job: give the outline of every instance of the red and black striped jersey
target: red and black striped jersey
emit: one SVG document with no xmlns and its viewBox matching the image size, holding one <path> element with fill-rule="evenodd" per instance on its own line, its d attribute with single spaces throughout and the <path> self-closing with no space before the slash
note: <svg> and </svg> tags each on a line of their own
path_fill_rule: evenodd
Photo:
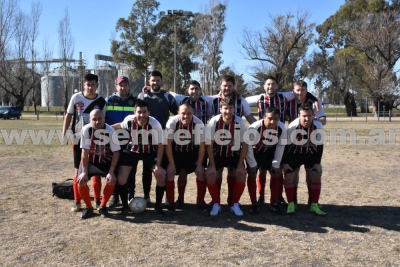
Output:
<svg viewBox="0 0 400 267">
<path fill-rule="evenodd" d="M 194 116 L 195 116 L 201 120 L 204 124 L 206 124 L 211 115 L 209 111 L 210 109 L 208 101 L 201 96 L 200 97 L 197 101 L 194 101 L 190 99 L 191 98 L 187 96 L 183 98 L 183 100 L 178 104 L 187 103 L 193 107 L 194 111 Z"/>
<path fill-rule="evenodd" d="M 259 119 L 262 119 L 264 115 L 265 111 L 268 107 L 275 107 L 279 109 L 280 111 L 280 120 L 281 122 L 285 122 L 286 114 L 286 110 L 288 101 L 286 97 L 282 94 L 278 93 L 274 95 L 276 96 L 270 97 L 269 95 L 265 94 L 260 95 L 260 97 L 257 102 L 258 113 Z"/>
<path fill-rule="evenodd" d="M 178 114 L 170 118 L 167 123 L 166 128 L 168 135 L 167 139 L 173 140 L 172 146 L 174 151 L 181 152 L 185 152 L 192 151 L 198 148 L 201 142 L 204 142 L 204 125 L 202 121 L 197 117 L 193 116 L 192 122 L 188 126 L 184 126 L 181 121 Z M 195 139 L 198 138 L 198 140 Z"/>
<path fill-rule="evenodd" d="M 250 163 L 255 161 L 254 154 L 259 153 L 274 153 L 274 157 L 272 161 L 272 166 L 275 168 L 279 168 L 284 152 L 287 139 L 287 129 L 284 123 L 280 122 L 279 121 L 275 129 L 268 129 L 265 125 L 263 119 L 257 121 L 250 125 L 248 129 L 249 135 L 253 135 L 255 138 L 248 147 L 248 153 L 246 156 L 246 162 Z"/>
<path fill-rule="evenodd" d="M 111 161 L 112 157 L 112 152 L 119 151 L 120 147 L 116 142 L 115 144 L 113 137 L 114 129 L 106 123 L 103 129 L 97 129 L 93 128 L 89 123 L 83 127 L 82 132 L 80 145 L 82 149 L 89 149 L 89 162 L 95 164 L 103 163 Z"/>
<path fill-rule="evenodd" d="M 233 98 L 233 100 L 235 104 L 235 115 L 240 117 L 245 116 L 247 116 L 251 114 L 251 111 L 246 99 L 242 97 L 238 98 Z M 212 96 L 214 97 L 213 102 L 213 111 L 214 115 L 216 115 L 220 114 L 220 103 L 223 98 L 224 100 L 224 96 L 222 95 L 215 95 L 217 96 Z"/>
<path fill-rule="evenodd" d="M 317 101 L 307 98 L 304 103 L 299 103 L 294 99 L 288 102 L 287 109 L 287 115 L 289 122 L 290 123 L 296 119 L 298 118 L 298 111 L 299 107 L 303 104 L 308 104 L 312 106 Z M 316 118 L 325 117 L 326 117 L 324 110 L 322 106 L 320 106 L 320 110 L 318 111 L 315 109 L 313 109 L 314 115 Z"/>
<path fill-rule="evenodd" d="M 121 128 L 128 130 L 130 134 L 130 139 L 126 149 L 134 153 L 152 153 L 157 151 L 158 144 L 163 144 L 163 131 L 160 123 L 153 117 L 149 116 L 148 121 L 144 126 L 140 126 L 137 121 L 135 115 L 128 115 L 121 124 Z"/>
<path fill-rule="evenodd" d="M 213 152 L 215 156 L 224 157 L 229 157 L 238 156 L 240 153 L 241 144 L 244 140 L 243 137 L 246 130 L 246 126 L 244 122 L 240 117 L 235 115 L 232 120 L 229 124 L 225 124 L 222 118 L 222 114 L 220 114 L 213 117 L 208 124 L 208 127 L 212 130 L 206 135 L 206 139 L 210 138 L 211 141 L 213 141 Z"/>
<path fill-rule="evenodd" d="M 321 144 L 322 138 L 323 130 L 321 122 L 314 120 L 310 127 L 304 128 L 300 123 L 300 119 L 298 118 L 289 124 L 288 129 L 288 149 L 287 147 L 288 154 L 309 155 L 316 155 L 320 154 L 322 157 L 323 144 Z"/>
</svg>

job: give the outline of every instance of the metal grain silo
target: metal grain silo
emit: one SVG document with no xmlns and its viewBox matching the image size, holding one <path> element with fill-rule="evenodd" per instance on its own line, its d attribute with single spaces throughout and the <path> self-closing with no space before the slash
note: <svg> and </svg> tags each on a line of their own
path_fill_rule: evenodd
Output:
<svg viewBox="0 0 400 267">
<path fill-rule="evenodd" d="M 105 63 L 94 70 L 95 74 L 99 76 L 99 86 L 97 92 L 97 93 L 105 98 L 115 92 L 115 87 L 116 71 L 115 67 L 109 64 Z"/>
<path fill-rule="evenodd" d="M 46 107 L 63 106 L 64 102 L 65 93 L 64 78 L 66 77 L 67 84 L 68 96 L 71 97 L 71 95 L 79 90 L 79 76 L 76 70 L 69 67 L 65 69 L 63 65 L 62 67 L 56 68 L 51 72 L 41 77 L 41 103 L 42 107 Z"/>
</svg>

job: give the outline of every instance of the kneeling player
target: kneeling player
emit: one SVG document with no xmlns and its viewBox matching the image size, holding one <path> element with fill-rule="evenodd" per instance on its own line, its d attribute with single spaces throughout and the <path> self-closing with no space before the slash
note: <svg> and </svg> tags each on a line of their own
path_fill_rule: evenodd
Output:
<svg viewBox="0 0 400 267">
<path fill-rule="evenodd" d="M 77 181 L 79 193 L 86 205 L 86 208 L 82 211 L 81 218 L 85 219 L 93 216 L 93 207 L 90 198 L 89 188 L 87 183 L 91 175 L 97 175 L 106 176 L 107 183 L 104 189 L 102 198 L 99 210 L 100 214 L 107 215 L 106 204 L 113 192 L 117 180 L 115 174 L 116 165 L 118 164 L 120 146 L 114 142 L 112 137 L 114 130 L 112 127 L 105 123 L 105 119 L 101 110 L 96 109 L 90 112 L 90 123 L 86 125 L 82 128 L 81 144 L 82 152 L 82 159 L 78 173 Z"/>
<path fill-rule="evenodd" d="M 220 204 L 220 193 L 218 184 L 216 182 L 218 178 L 222 180 L 222 174 L 224 166 L 228 168 L 228 176 L 235 177 L 232 199 L 229 199 L 230 210 L 237 216 L 243 216 L 243 213 L 238 203 L 245 187 L 246 177 L 246 171 L 244 161 L 247 153 L 248 147 L 243 138 L 246 128 L 244 121 L 238 116 L 234 115 L 234 103 L 228 96 L 220 101 L 220 114 L 213 117 L 208 124 L 206 130 L 207 148 L 207 153 L 209 160 L 209 165 L 206 172 L 207 185 L 212 198 L 213 206 L 210 212 L 211 217 L 219 214 L 221 209 Z"/>
<path fill-rule="evenodd" d="M 279 109 L 272 107 L 268 107 L 265 111 L 263 119 L 257 121 L 249 126 L 248 130 L 253 131 L 259 139 L 257 141 L 254 145 L 249 145 L 249 152 L 246 158 L 247 162 L 256 160 L 260 173 L 266 174 L 267 170 L 271 173 L 270 187 L 270 210 L 274 212 L 279 212 L 278 200 L 281 195 L 281 181 L 282 177 L 280 164 L 285 147 L 281 140 L 287 140 L 287 133 L 286 126 L 280 120 L 279 116 L 280 112 Z M 250 168 L 247 182 L 248 190 L 252 204 L 251 214 L 258 214 L 258 206 L 256 194 L 256 175 L 257 171 Z"/>
<path fill-rule="evenodd" d="M 295 195 L 295 186 L 294 182 L 296 173 L 294 172 L 302 165 L 304 165 L 306 172 L 309 177 L 311 184 L 309 190 L 309 195 L 311 198 L 311 204 L 310 211 L 318 215 L 325 215 L 326 213 L 321 210 L 318 204 L 321 188 L 321 175 L 322 173 L 321 160 L 323 152 L 323 146 L 321 142 L 321 136 L 317 131 L 322 129 L 322 123 L 313 119 L 313 110 L 311 106 L 306 104 L 299 107 L 299 118 L 290 123 L 288 127 L 288 144 L 285 149 L 283 160 L 283 167 L 285 175 L 285 190 L 288 202 L 287 213 L 291 214 L 295 213 L 295 205 L 294 201 Z"/>
<path fill-rule="evenodd" d="M 130 133 L 130 141 L 127 145 L 126 150 L 122 151 L 118 171 L 118 184 L 121 185 L 120 190 L 120 195 L 122 204 L 121 215 L 126 215 L 129 211 L 126 187 L 127 180 L 132 168 L 136 169 L 139 161 L 142 160 L 144 169 L 152 170 L 157 181 L 156 190 L 156 197 L 155 210 L 157 214 L 163 214 L 161 204 L 165 189 L 165 170 L 161 167 L 161 163 L 164 151 L 163 143 L 163 133 L 160 123 L 154 118 L 150 116 L 149 104 L 146 101 L 138 100 L 135 105 L 135 110 L 134 115 L 128 115 L 122 123 L 113 125 L 114 129 L 127 129 Z M 152 179 L 151 172 L 144 172 L 149 174 L 144 177 L 144 182 L 148 182 L 148 179 Z"/>
<path fill-rule="evenodd" d="M 203 162 L 205 153 L 204 134 L 204 125 L 201 120 L 194 116 L 194 111 L 191 105 L 187 103 L 182 103 L 179 108 L 178 115 L 170 118 L 167 123 L 166 127 L 168 134 L 168 143 L 165 148 L 166 158 L 163 163 L 163 167 L 167 169 L 166 194 L 171 210 L 175 208 L 182 208 L 184 203 L 184 195 L 185 187 L 178 187 L 179 196 L 177 202 L 174 204 L 174 176 L 179 174 L 178 183 L 182 183 L 186 184 L 188 173 L 196 172 L 197 196 L 197 206 L 205 206 L 204 198 L 206 191 L 206 183 L 204 175 L 205 170 L 203 166 Z"/>
</svg>

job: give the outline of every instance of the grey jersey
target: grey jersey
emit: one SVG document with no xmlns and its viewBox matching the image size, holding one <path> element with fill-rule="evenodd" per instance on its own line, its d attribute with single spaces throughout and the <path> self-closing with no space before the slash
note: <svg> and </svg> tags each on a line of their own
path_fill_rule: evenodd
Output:
<svg viewBox="0 0 400 267">
<path fill-rule="evenodd" d="M 175 115 L 178 113 L 178 106 L 175 99 L 171 94 L 164 90 L 160 89 L 160 93 L 148 92 L 144 93 L 140 93 L 137 98 L 145 101 L 149 103 L 150 109 L 150 115 L 159 121 L 163 129 L 165 129 L 168 120 L 170 115 L 170 112 Z"/>
</svg>

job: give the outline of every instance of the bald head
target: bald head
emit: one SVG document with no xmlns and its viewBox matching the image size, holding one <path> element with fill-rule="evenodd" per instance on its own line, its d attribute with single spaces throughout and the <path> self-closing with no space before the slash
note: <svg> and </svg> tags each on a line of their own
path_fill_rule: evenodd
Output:
<svg viewBox="0 0 400 267">
<path fill-rule="evenodd" d="M 90 122 L 93 128 L 97 129 L 101 129 L 104 128 L 104 124 L 105 124 L 103 112 L 99 109 L 95 109 L 90 112 Z"/>
</svg>

